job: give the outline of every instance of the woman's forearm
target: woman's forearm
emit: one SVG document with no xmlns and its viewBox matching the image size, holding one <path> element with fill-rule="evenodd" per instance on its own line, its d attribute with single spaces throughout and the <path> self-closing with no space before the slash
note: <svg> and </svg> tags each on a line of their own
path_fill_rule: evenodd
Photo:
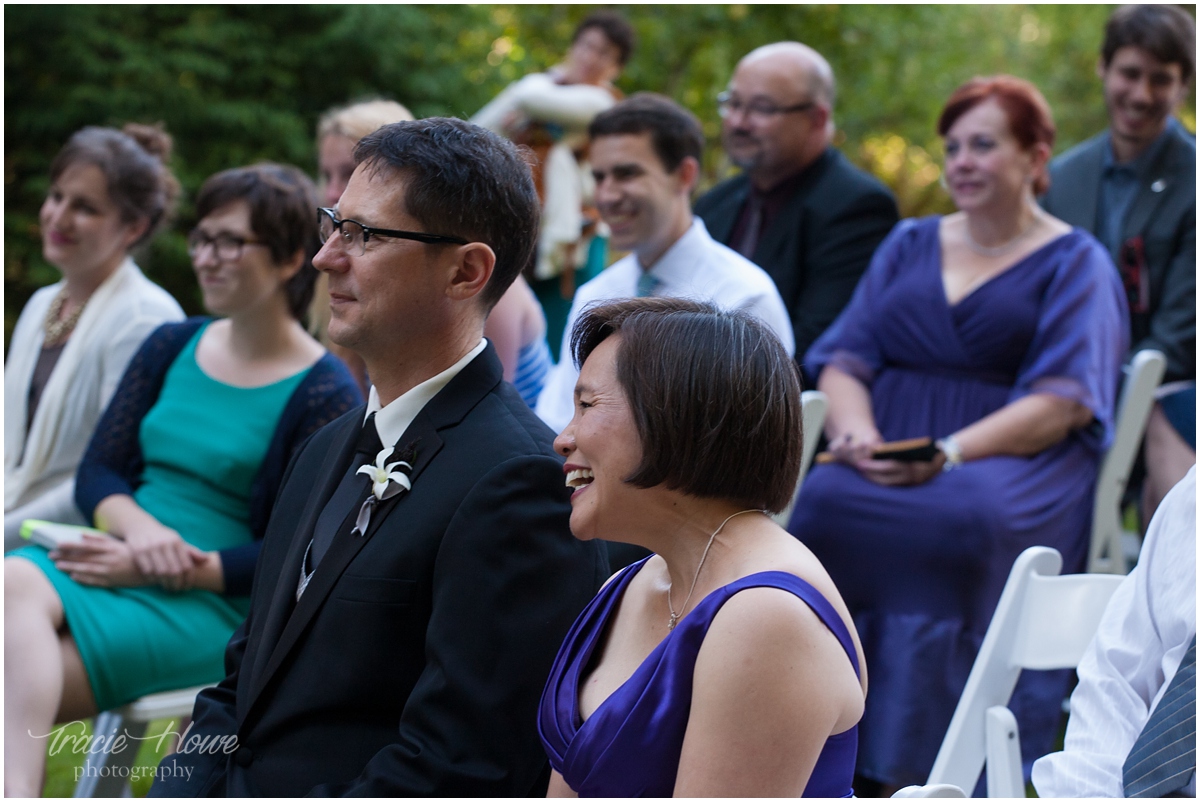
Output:
<svg viewBox="0 0 1200 802">
<path fill-rule="evenodd" d="M 1072 430 L 1087 425 L 1093 418 L 1091 410 L 1078 402 L 1048 393 L 1035 393 L 1012 402 L 974 423 L 956 432 L 953 436 L 961 448 L 964 461 L 999 455 L 1027 456 L 1035 454 L 1065 439 Z"/>
<path fill-rule="evenodd" d="M 225 592 L 225 586 L 222 563 L 219 551 L 205 552 L 205 560 L 196 566 L 193 587 L 199 589 L 221 594 Z"/>
<path fill-rule="evenodd" d="M 160 525 L 156 519 L 137 504 L 133 497 L 125 494 L 114 494 L 104 498 L 96 505 L 94 519 L 97 528 L 124 539 L 129 532 L 134 531 L 147 524 Z"/>
<path fill-rule="evenodd" d="M 826 366 L 818 377 L 817 388 L 828 397 L 828 410 L 825 423 L 825 432 L 831 442 L 847 432 L 876 432 L 871 397 L 868 388 L 855 378 L 833 366 Z"/>
</svg>

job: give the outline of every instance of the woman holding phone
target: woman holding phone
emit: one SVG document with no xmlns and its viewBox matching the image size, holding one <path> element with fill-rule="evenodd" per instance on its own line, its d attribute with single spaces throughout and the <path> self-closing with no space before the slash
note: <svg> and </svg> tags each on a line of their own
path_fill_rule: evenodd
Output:
<svg viewBox="0 0 1200 802">
<path fill-rule="evenodd" d="M 844 313 L 807 353 L 804 364 L 830 399 L 826 431 L 836 463 L 816 467 L 805 481 L 789 529 L 822 560 L 854 615 L 873 681 L 863 720 L 858 774 L 888 787 L 925 782 L 1015 557 L 1031 545 L 1051 545 L 1063 553 L 1065 573 L 1082 570 L 1087 549 L 1092 495 L 1099 463 L 1111 438 L 1116 390 L 1126 345 L 1123 290 L 1106 251 L 1095 239 L 1040 210 L 1034 199 L 1048 184 L 1046 169 L 1056 131 L 1045 100 L 1032 84 L 1006 76 L 970 80 L 951 95 L 937 124 L 945 146 L 945 177 L 957 214 L 903 221 L 883 242 Z M 1066 689 L 1056 676 L 1026 678 L 1014 696 L 1023 745 L 1031 755 L 1048 749 Z M 926 459 L 892 459 L 878 452 L 883 444 L 918 437 L 935 439 L 938 449 Z"/>
</svg>

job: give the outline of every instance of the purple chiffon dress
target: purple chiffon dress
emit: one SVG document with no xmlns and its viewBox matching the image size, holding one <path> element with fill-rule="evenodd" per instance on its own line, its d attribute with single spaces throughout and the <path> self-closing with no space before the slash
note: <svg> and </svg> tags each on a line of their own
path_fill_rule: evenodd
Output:
<svg viewBox="0 0 1200 802">
<path fill-rule="evenodd" d="M 938 217 L 902 221 L 881 245 L 845 311 L 806 354 L 805 371 L 813 377 L 830 364 L 862 381 L 869 389 L 878 428 L 885 440 L 948 435 L 1028 394 L 1050 393 L 1080 402 L 1093 412 L 1094 422 L 1032 457 L 999 456 L 975 460 L 915 487 L 880 487 L 844 464 L 817 465 L 805 479 L 789 529 L 816 554 L 831 575 L 854 616 L 870 672 L 870 690 L 860 730 L 859 774 L 877 781 L 899 785 L 925 782 L 1015 557 L 1030 545 L 1050 545 L 1063 553 L 1064 573 L 1083 570 L 1088 543 L 1093 493 L 1099 462 L 1110 440 L 1121 361 L 1128 346 L 1124 295 L 1106 250 L 1088 234 L 1077 228 L 1035 251 L 949 306 L 942 283 Z M 1049 750 L 1067 681 L 1066 672 L 1025 672 L 1013 701 L 1027 760 Z"/>
<path fill-rule="evenodd" d="M 558 653 L 540 704 L 537 726 L 551 765 L 581 797 L 669 797 L 673 794 L 682 746 L 689 719 L 695 661 L 712 620 L 730 597 L 744 589 L 770 586 L 790 592 L 804 601 L 836 636 L 847 653 L 856 673 L 860 670 L 853 642 L 842 620 L 829 602 L 804 580 L 785 572 L 763 572 L 744 577 L 709 594 L 665 637 L 627 681 L 611 694 L 587 720 L 582 722 L 578 704 L 580 683 L 629 583 L 649 557 L 627 567 L 605 586 L 577 619 Z M 809 797 L 850 797 L 857 742 L 856 727 L 828 738 L 802 796 Z"/>
</svg>

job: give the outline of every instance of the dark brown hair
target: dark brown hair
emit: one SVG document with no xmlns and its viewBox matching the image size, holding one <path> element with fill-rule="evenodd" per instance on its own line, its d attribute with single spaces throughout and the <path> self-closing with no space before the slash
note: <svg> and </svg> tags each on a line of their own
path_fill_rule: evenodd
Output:
<svg viewBox="0 0 1200 802">
<path fill-rule="evenodd" d="M 576 364 L 581 366 L 594 349 L 610 335 L 619 334 L 616 375 L 630 406 L 643 451 L 641 464 L 625 481 L 639 487 L 663 486 L 698 497 L 726 499 L 744 507 L 780 511 L 790 502 L 800 470 L 803 441 L 799 370 L 773 332 L 746 311 L 724 311 L 711 304 L 676 298 L 638 298 L 604 304 L 585 310 L 572 331 L 571 348 Z"/>
<path fill-rule="evenodd" d="M 452 235 L 487 244 L 497 257 L 491 278 L 478 296 L 486 311 L 492 309 L 533 257 L 536 246 L 540 209 L 530 169 L 523 152 L 506 139 L 486 129 L 457 119 L 436 117 L 385 125 L 360 140 L 353 153 L 356 164 L 368 164 L 373 170 L 392 173 L 405 182 L 404 208 L 428 233 Z"/>
<path fill-rule="evenodd" d="M 202 186 L 196 200 L 196 219 L 201 219 L 228 204 L 244 200 L 250 209 L 250 225 L 254 234 L 269 250 L 273 261 L 278 265 L 288 261 L 299 249 L 304 251 L 304 261 L 300 269 L 284 286 L 291 315 L 301 321 L 312 299 L 317 272 L 311 262 L 320 247 L 317 222 L 318 197 L 312 181 L 299 169 L 289 165 L 261 163 L 256 165 L 226 170 L 209 177 Z"/>
<path fill-rule="evenodd" d="M 595 117 L 587 130 L 591 139 L 603 136 L 650 134 L 653 148 L 668 173 L 674 172 L 685 158 L 690 156 L 699 162 L 704 148 L 704 138 L 702 128 L 697 118 L 689 111 L 665 96 L 649 92 L 639 92 Z"/>
<path fill-rule="evenodd" d="M 131 223 L 144 218 L 149 222 L 145 233 L 135 242 L 135 246 L 146 241 L 169 221 L 180 192 L 180 183 L 166 166 L 172 147 L 172 140 L 161 124 L 153 126 L 130 123 L 121 129 L 88 126 L 75 133 L 55 157 L 50 169 L 51 180 L 56 181 L 67 168 L 79 163 L 93 164 L 105 175 L 108 196 L 118 208 L 123 221 Z"/>
<path fill-rule="evenodd" d="M 989 77 L 975 77 L 958 87 L 947 101 L 938 119 L 937 133 L 944 137 L 957 120 L 971 109 L 989 99 L 994 99 L 1005 112 L 1012 134 L 1022 148 L 1028 150 L 1041 142 L 1052 148 L 1056 137 L 1056 128 L 1050 108 L 1044 97 L 1032 83 L 1009 75 L 998 75 Z M 1033 193 L 1041 196 L 1049 187 L 1049 175 L 1044 169 L 1034 180 Z"/>
<path fill-rule="evenodd" d="M 597 28 L 619 51 L 619 62 L 622 67 L 627 63 L 633 51 L 636 40 L 636 34 L 630 23 L 622 16 L 614 11 L 606 10 L 600 10 L 588 15 L 577 27 L 572 38 L 572 45 L 576 42 L 582 34 L 590 28 Z"/>
<path fill-rule="evenodd" d="M 1165 64 L 1180 63 L 1182 82 L 1189 83 L 1195 70 L 1195 20 L 1190 14 L 1175 5 L 1154 4 L 1150 5 L 1125 5 L 1114 11 L 1106 24 L 1101 54 L 1106 69 L 1116 52 L 1122 47 L 1131 46 L 1143 49 Z"/>
</svg>

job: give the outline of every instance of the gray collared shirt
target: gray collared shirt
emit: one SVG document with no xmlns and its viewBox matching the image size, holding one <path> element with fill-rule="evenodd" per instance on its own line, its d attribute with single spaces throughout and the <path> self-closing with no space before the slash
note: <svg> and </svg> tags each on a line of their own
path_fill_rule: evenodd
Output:
<svg viewBox="0 0 1200 802">
<path fill-rule="evenodd" d="M 1130 208 L 1141 187 L 1157 177 L 1150 175 L 1150 168 L 1157 160 L 1167 142 L 1169 126 L 1178 124 L 1172 117 L 1163 132 L 1137 157 L 1127 162 L 1117 164 L 1112 152 L 1111 143 L 1104 149 L 1095 235 L 1113 254 L 1117 253 L 1122 242 L 1124 222 Z"/>
</svg>

